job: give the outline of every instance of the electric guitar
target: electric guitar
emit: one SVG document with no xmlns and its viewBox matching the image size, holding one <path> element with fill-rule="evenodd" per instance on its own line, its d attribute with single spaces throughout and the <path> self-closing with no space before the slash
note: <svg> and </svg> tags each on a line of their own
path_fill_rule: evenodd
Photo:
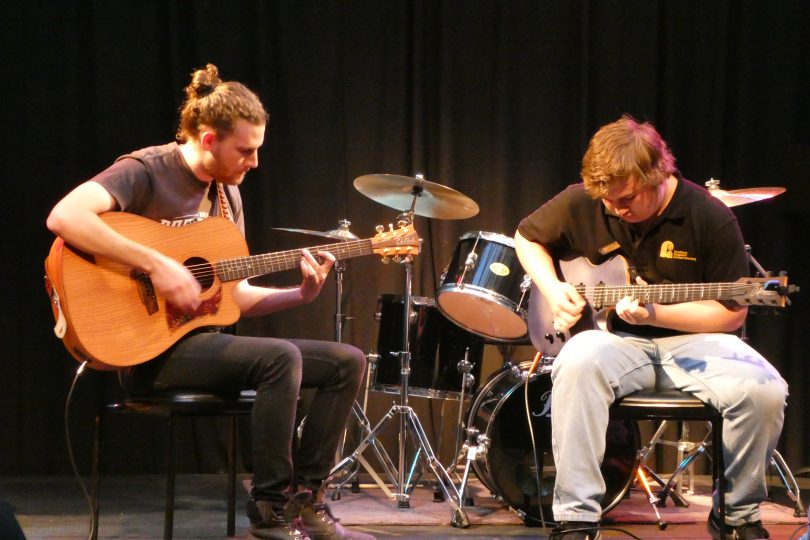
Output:
<svg viewBox="0 0 810 540">
<path fill-rule="evenodd" d="M 672 304 L 703 300 L 724 300 L 733 301 L 740 305 L 782 308 L 789 302 L 786 296 L 799 291 L 799 286 L 788 285 L 786 276 L 762 278 L 741 278 L 735 282 L 721 283 L 685 283 L 642 285 L 630 284 L 629 266 L 622 256 L 616 256 L 599 265 L 593 265 L 584 257 L 571 258 L 558 261 L 556 266 L 559 278 L 573 284 L 586 303 L 581 319 L 567 332 L 559 332 L 554 329 L 551 308 L 534 283 L 529 297 L 528 316 L 529 333 L 533 346 L 547 356 L 556 356 L 568 338 L 581 331 L 591 329 L 609 330 L 609 314 L 621 299 L 628 296 L 637 299 L 642 303 Z M 583 283 L 595 283 L 590 286 Z"/>
<path fill-rule="evenodd" d="M 206 326 L 227 326 L 238 321 L 241 312 L 232 297 L 232 291 L 239 280 L 297 268 L 302 257 L 300 249 L 250 256 L 242 232 L 228 219 L 213 217 L 181 227 L 169 227 L 144 217 L 122 212 L 107 212 L 100 216 L 105 223 L 126 237 L 152 248 L 186 265 L 202 286 L 201 303 L 193 313 L 187 313 L 165 300 L 155 289 L 148 275 L 106 258 L 89 255 L 67 244 L 60 238 L 55 239 L 45 263 L 46 287 L 57 323 L 54 331 L 75 359 L 95 369 L 112 369 L 140 364 L 156 357 L 191 331 Z M 385 257 L 411 256 L 419 254 L 420 241 L 411 224 L 395 230 L 378 227 L 378 234 L 372 238 L 311 247 L 311 252 L 328 251 L 339 259 L 375 254 Z"/>
</svg>

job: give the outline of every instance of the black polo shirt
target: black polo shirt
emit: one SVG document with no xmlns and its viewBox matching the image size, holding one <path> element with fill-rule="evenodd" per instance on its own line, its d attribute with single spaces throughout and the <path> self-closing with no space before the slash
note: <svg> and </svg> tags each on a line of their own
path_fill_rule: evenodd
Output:
<svg viewBox="0 0 810 540">
<path fill-rule="evenodd" d="M 523 238 L 542 244 L 556 257 L 572 254 L 584 255 L 594 264 L 598 264 L 617 254 L 625 257 L 632 270 L 649 283 L 731 282 L 749 274 L 743 239 L 735 215 L 720 200 L 710 195 L 706 189 L 678 176 L 678 183 L 672 199 L 664 211 L 646 232 L 641 233 L 637 227 L 608 212 L 601 199 L 592 199 L 585 191 L 583 183 L 571 185 L 520 222 L 518 229 Z M 664 335 L 672 332 L 647 327 L 626 325 L 615 316 L 615 329 L 625 329 L 641 335 Z"/>
</svg>

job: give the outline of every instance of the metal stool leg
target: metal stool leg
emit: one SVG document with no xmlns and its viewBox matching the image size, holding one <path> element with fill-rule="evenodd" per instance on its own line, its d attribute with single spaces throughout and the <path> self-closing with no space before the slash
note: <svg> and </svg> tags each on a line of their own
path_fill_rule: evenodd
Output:
<svg viewBox="0 0 810 540">
<path fill-rule="evenodd" d="M 171 413 L 168 418 L 169 424 L 168 459 L 167 467 L 166 494 L 164 524 L 164 540 L 171 540 L 173 535 L 173 525 L 175 494 L 175 484 L 176 472 L 175 468 L 176 456 L 176 423 L 175 414 Z"/>
<path fill-rule="evenodd" d="M 93 445 L 91 495 L 91 500 L 92 526 L 90 540 L 98 540 L 99 516 L 100 479 L 101 475 L 102 441 L 103 415 L 103 410 L 97 413 L 95 420 Z"/>
<path fill-rule="evenodd" d="M 771 461 L 771 465 L 776 471 L 786 488 L 788 497 L 794 502 L 794 517 L 807 517 L 807 512 L 801 500 L 799 487 L 792 473 L 780 453 L 775 449 Z"/>
<path fill-rule="evenodd" d="M 721 538 L 725 538 L 726 525 L 725 522 L 725 493 L 727 488 L 727 484 L 725 474 L 725 468 L 724 449 L 722 443 L 722 437 L 723 419 L 720 417 L 712 420 L 712 442 L 714 450 L 714 455 L 713 466 L 714 472 L 716 493 L 718 504 L 718 511 L 720 534 Z"/>
<path fill-rule="evenodd" d="M 227 536 L 231 537 L 235 536 L 235 509 L 236 487 L 236 462 L 237 440 L 237 420 L 235 415 L 231 415 L 229 424 L 230 428 L 230 434 L 228 463 L 228 487 L 227 502 L 228 506 L 227 525 Z"/>
</svg>

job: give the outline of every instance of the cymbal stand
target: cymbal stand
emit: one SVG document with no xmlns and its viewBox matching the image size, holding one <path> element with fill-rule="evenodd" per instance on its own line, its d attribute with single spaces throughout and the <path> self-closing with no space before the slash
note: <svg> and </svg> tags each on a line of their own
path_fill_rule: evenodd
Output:
<svg viewBox="0 0 810 540">
<path fill-rule="evenodd" d="M 461 505 L 460 495 L 448 474 L 435 455 L 431 447 L 426 434 L 416 414 L 408 404 L 408 386 L 411 354 L 410 349 L 409 322 L 412 305 L 412 286 L 413 270 L 412 257 L 409 255 L 400 261 L 405 269 L 405 293 L 403 315 L 403 351 L 390 353 L 399 356 L 401 369 L 400 404 L 395 403 L 389 411 L 365 437 L 354 452 L 333 467 L 329 475 L 330 479 L 344 473 L 344 469 L 356 462 L 361 453 L 375 440 L 377 435 L 390 420 L 399 416 L 398 458 L 397 479 L 393 482 L 396 489 L 395 497 L 398 508 L 410 508 L 410 497 L 407 487 L 406 454 L 409 429 L 414 437 L 418 453 L 434 474 L 447 500 L 454 508 L 454 514 L 451 523 L 454 527 L 465 528 L 469 526 L 469 520 Z M 412 211 L 400 217 L 404 220 L 412 220 Z M 414 197 L 418 196 L 417 185 L 414 189 Z"/>
<path fill-rule="evenodd" d="M 350 318 L 343 311 L 343 288 L 344 274 L 348 265 L 345 261 L 337 260 L 333 266 L 336 282 L 336 293 L 334 326 L 335 330 L 335 342 L 343 343 L 343 329 L 346 320 Z M 377 355 L 369 355 L 369 363 L 367 371 L 363 402 L 362 406 L 355 400 L 352 406 L 352 411 L 361 429 L 367 434 L 370 430 L 370 423 L 366 415 L 371 370 L 375 364 Z M 331 500 L 339 500 L 341 496 L 341 488 L 351 480 L 353 492 L 359 492 L 359 483 L 358 479 L 359 467 L 355 464 L 350 474 L 336 486 L 331 496 Z M 390 496 L 387 486 L 366 460 L 362 458 L 358 460 L 378 485 Z M 345 219 L 340 219 L 336 237 L 348 239 L 350 222 Z M 349 429 L 347 425 L 340 440 L 336 453 L 336 460 L 342 459 L 347 434 Z M 390 461 L 383 447 L 373 444 L 373 449 L 381 462 Z"/>
</svg>

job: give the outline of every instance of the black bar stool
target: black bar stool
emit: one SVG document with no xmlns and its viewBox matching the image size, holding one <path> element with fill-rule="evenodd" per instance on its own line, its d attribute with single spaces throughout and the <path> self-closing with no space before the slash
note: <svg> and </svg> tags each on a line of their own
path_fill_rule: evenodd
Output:
<svg viewBox="0 0 810 540">
<path fill-rule="evenodd" d="M 719 520 L 721 535 L 725 535 L 725 499 L 726 483 L 722 441 L 723 417 L 717 409 L 688 393 L 677 390 L 643 390 L 621 398 L 613 404 L 610 414 L 613 418 L 637 420 L 650 420 L 707 421 L 711 423 L 712 473 L 714 491 L 717 495 L 717 513 Z M 666 526 L 659 518 L 659 525 L 662 529 Z M 644 467 L 645 463 L 641 462 L 637 467 Z M 657 508 L 653 507 L 658 516 Z M 650 499 L 651 504 L 656 504 Z"/>
<path fill-rule="evenodd" d="M 237 432 L 237 417 L 251 414 L 256 392 L 244 392 L 238 396 L 227 397 L 205 392 L 187 391 L 174 391 L 143 398 L 128 398 L 106 405 L 96 415 L 92 464 L 91 496 L 93 520 L 92 540 L 98 539 L 99 509 L 103 428 L 104 416 L 110 414 L 141 414 L 164 417 L 168 420 L 168 443 L 165 514 L 164 521 L 164 540 L 171 540 L 173 535 L 173 524 L 175 497 L 177 419 L 184 417 L 228 417 L 230 430 L 228 464 L 228 495 L 227 537 L 235 536 L 236 462 Z"/>
</svg>

